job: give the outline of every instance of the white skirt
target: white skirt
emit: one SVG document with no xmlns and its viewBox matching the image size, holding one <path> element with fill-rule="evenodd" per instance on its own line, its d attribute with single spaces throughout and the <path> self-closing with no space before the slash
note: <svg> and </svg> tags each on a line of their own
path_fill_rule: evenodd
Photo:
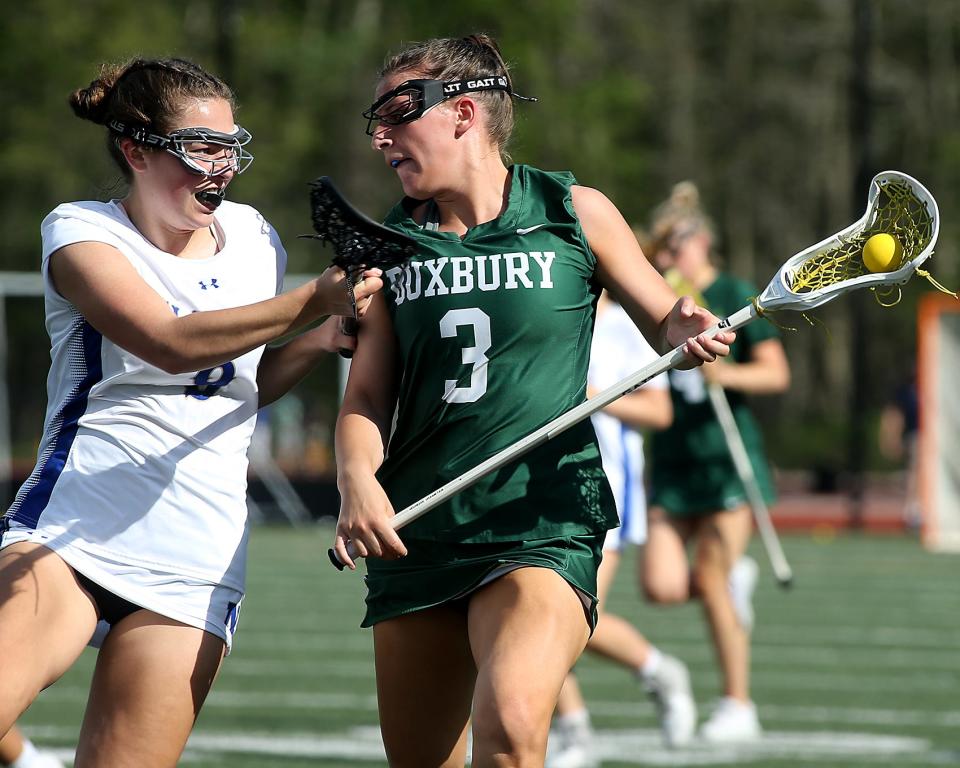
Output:
<svg viewBox="0 0 960 768">
<path fill-rule="evenodd" d="M 243 593 L 230 587 L 198 580 L 179 574 L 157 571 L 142 566 L 115 561 L 100 555 L 81 550 L 67 542 L 20 525 L 8 520 L 10 528 L 0 534 L 0 549 L 21 542 L 29 542 L 43 545 L 56 553 L 73 569 L 111 593 L 133 604 L 184 624 L 204 630 L 222 639 L 229 655 L 238 622 Z M 99 648 L 109 627 L 105 622 L 100 622 L 90 644 Z"/>
</svg>

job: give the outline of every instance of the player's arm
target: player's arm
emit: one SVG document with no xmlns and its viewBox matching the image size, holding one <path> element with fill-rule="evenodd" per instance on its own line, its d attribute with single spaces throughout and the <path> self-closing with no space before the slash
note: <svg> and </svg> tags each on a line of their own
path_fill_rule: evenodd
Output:
<svg viewBox="0 0 960 768">
<path fill-rule="evenodd" d="M 331 315 L 323 323 L 308 331 L 301 333 L 285 344 L 268 347 L 264 351 L 257 372 L 259 407 L 263 407 L 275 401 L 288 392 L 308 374 L 323 355 L 346 349 L 353 351 L 356 347 L 356 337 L 341 333 L 341 317 Z"/>
<path fill-rule="evenodd" d="M 598 261 L 596 270 L 599 281 L 621 305 L 655 349 L 663 352 L 684 343 L 692 357 L 699 361 L 708 361 L 729 354 L 729 345 L 736 335 L 725 331 L 709 339 L 700 334 L 717 322 L 717 318 L 688 297 L 678 299 L 673 291 L 644 255 L 631 229 L 613 203 L 600 192 L 589 187 L 575 186 L 571 189 L 574 207 L 587 240 Z"/>
<path fill-rule="evenodd" d="M 364 322 L 360 324 L 357 344 L 336 425 L 335 446 L 337 461 L 337 482 L 341 497 L 341 507 L 336 532 L 335 549 L 341 561 L 352 569 L 356 566 L 346 550 L 347 540 L 352 542 L 360 556 L 395 557 L 406 555 L 406 549 L 389 523 L 394 511 L 375 474 L 385 457 L 399 385 L 396 372 L 397 351 L 395 338 L 384 297 L 380 294 L 374 296 Z"/>
<path fill-rule="evenodd" d="M 725 389 L 734 390 L 753 395 L 774 394 L 785 391 L 790 385 L 790 373 L 788 361 L 781 341 L 776 338 L 769 338 L 754 345 L 751 349 L 750 359 L 740 363 L 724 360 L 718 360 L 703 367 L 703 375 L 708 382 L 717 384 Z"/>
<path fill-rule="evenodd" d="M 669 427 L 673 419 L 672 401 L 668 389 L 660 388 L 641 387 L 633 392 L 618 398 L 603 408 L 603 412 L 637 430 L 648 429 L 661 430 Z M 588 388 L 588 397 L 597 393 Z"/>
<path fill-rule="evenodd" d="M 300 328 L 326 314 L 352 314 L 342 270 L 330 268 L 317 279 L 274 298 L 241 307 L 177 316 L 168 304 L 137 272 L 131 263 L 114 246 L 94 241 L 84 241 L 65 246 L 51 254 L 49 269 L 56 290 L 77 309 L 94 328 L 117 345 L 155 366 L 170 373 L 190 372 L 216 366 Z M 382 287 L 378 272 L 357 289 L 357 295 L 361 300 Z"/>
</svg>

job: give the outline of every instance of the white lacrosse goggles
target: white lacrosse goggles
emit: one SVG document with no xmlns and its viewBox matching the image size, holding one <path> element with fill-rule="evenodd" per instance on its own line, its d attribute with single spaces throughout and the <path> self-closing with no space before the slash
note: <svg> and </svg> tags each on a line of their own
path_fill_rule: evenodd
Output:
<svg viewBox="0 0 960 768">
<path fill-rule="evenodd" d="M 144 126 L 134 125 L 115 120 L 108 123 L 108 128 L 117 135 L 130 138 L 141 145 L 163 150 L 175 156 L 189 172 L 208 178 L 212 178 L 231 172 L 238 174 L 243 173 L 253 161 L 253 155 L 244 148 L 252 139 L 251 133 L 236 124 L 230 134 L 203 127 L 189 127 L 181 128 L 164 135 L 154 133 Z"/>
</svg>

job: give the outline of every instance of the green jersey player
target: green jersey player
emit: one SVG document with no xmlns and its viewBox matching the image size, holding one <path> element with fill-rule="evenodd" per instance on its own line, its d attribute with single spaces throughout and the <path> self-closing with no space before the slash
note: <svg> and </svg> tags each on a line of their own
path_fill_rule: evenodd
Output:
<svg viewBox="0 0 960 768">
<path fill-rule="evenodd" d="M 707 339 L 703 334 L 717 319 L 690 299 L 679 300 L 642 254 L 629 227 L 606 196 L 575 183 L 572 176 L 503 162 L 516 95 L 497 44 L 486 35 L 418 42 L 390 59 L 381 72 L 374 103 L 365 114 L 373 144 L 399 178 L 405 197 L 386 222 L 419 240 L 420 255 L 387 276 L 388 287 L 372 304 L 360 332 L 337 428 L 338 483 L 342 499 L 335 546 L 340 560 L 353 568 L 346 541 L 368 560 L 366 624 L 373 625 L 381 728 L 389 761 L 397 765 L 463 765 L 467 723 L 473 713 L 473 765 L 486 766 L 505 756 L 519 764 L 542 764 L 552 710 L 565 675 L 585 645 L 594 616 L 600 547 L 616 516 L 589 421 L 506 466 L 403 530 L 403 542 L 389 524 L 393 513 L 584 400 L 595 305 L 602 287 L 608 287 L 649 338 L 661 347 L 685 344 L 692 365 L 728 353 L 733 333 Z"/>
</svg>

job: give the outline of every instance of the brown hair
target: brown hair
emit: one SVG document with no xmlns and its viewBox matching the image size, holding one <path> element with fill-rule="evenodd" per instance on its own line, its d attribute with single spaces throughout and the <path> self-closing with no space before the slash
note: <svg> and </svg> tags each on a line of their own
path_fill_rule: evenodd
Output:
<svg viewBox="0 0 960 768">
<path fill-rule="evenodd" d="M 426 78 L 447 81 L 464 80 L 472 77 L 501 75 L 506 77 L 511 94 L 513 88 L 508 66 L 503 59 L 498 45 L 492 37 L 483 33 L 460 38 L 438 38 L 412 44 L 400 52 L 388 58 L 378 74 L 380 80 L 395 73 L 408 72 L 419 74 Z M 505 162 L 509 162 L 509 155 L 506 150 L 514 128 L 514 110 L 510 93 L 499 89 L 472 94 L 475 99 L 485 107 L 488 118 L 488 133 L 496 144 Z"/>
<path fill-rule="evenodd" d="M 98 76 L 87 87 L 75 90 L 69 97 L 69 104 L 78 117 L 102 125 L 107 125 L 114 120 L 131 125 L 147 128 L 151 132 L 163 135 L 169 133 L 176 119 L 189 100 L 224 99 L 235 109 L 235 100 L 231 89 L 221 80 L 190 61 L 178 58 L 162 59 L 135 58 L 121 65 L 103 64 Z M 130 171 L 119 147 L 119 135 L 109 131 L 107 138 L 107 149 L 128 182 L 131 177 Z"/>
</svg>

